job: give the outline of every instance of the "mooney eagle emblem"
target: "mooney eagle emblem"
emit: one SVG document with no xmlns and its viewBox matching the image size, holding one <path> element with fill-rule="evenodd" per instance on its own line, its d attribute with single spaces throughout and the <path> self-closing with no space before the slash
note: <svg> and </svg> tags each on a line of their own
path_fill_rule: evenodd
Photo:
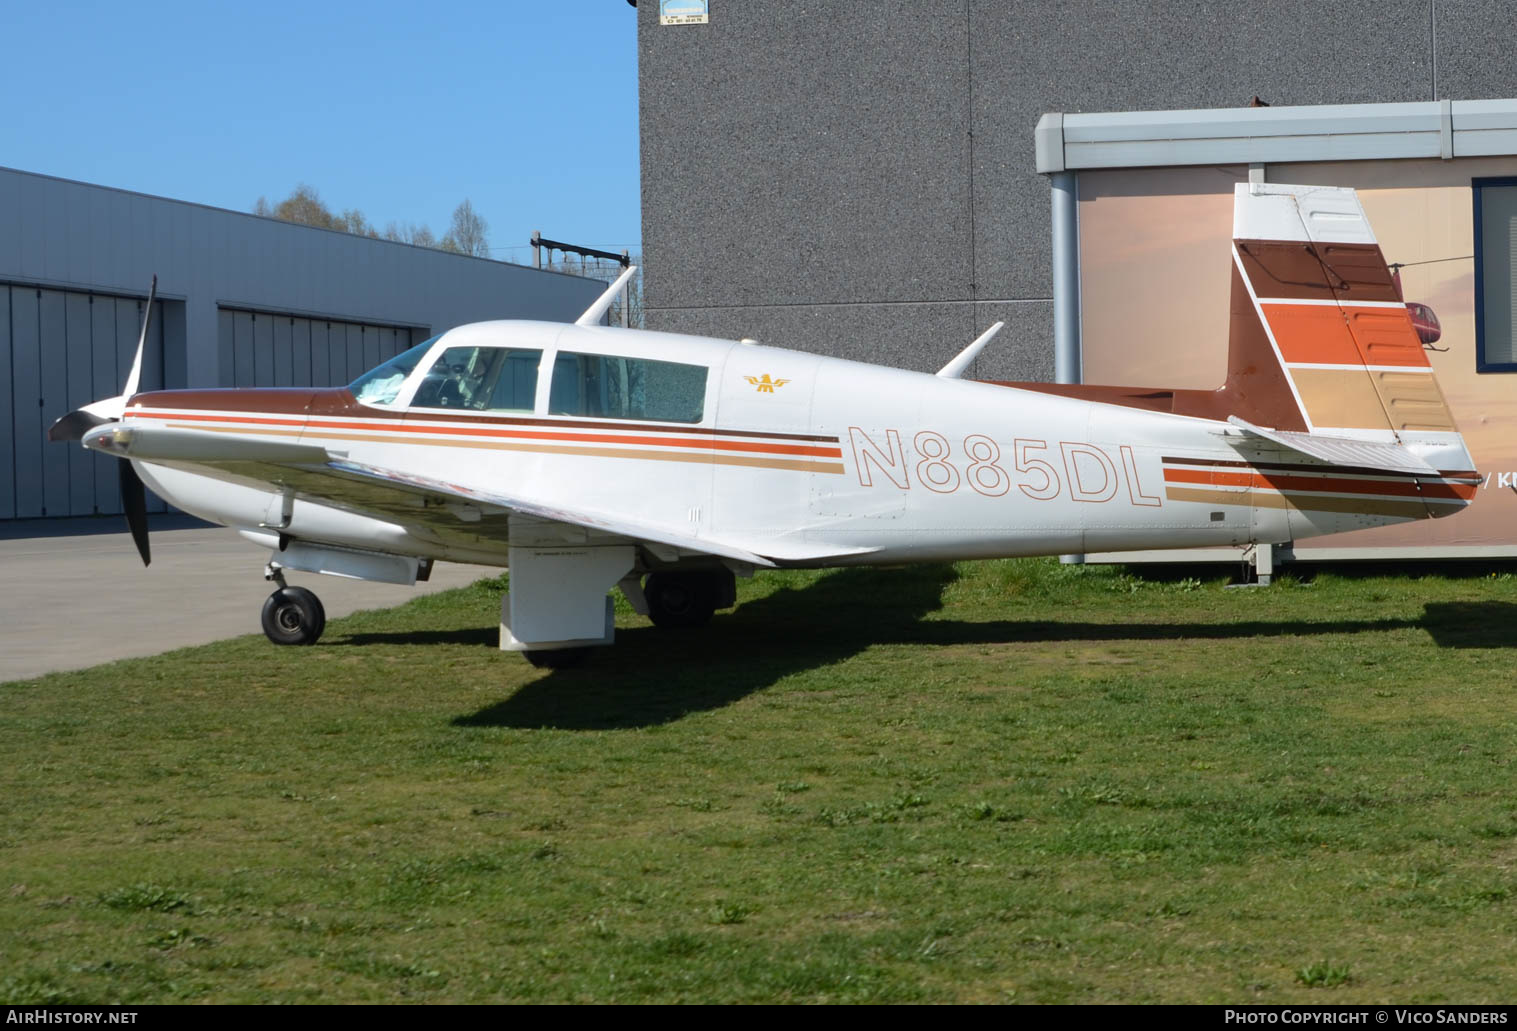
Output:
<svg viewBox="0 0 1517 1031">
<path fill-rule="evenodd" d="M 572 325 L 504 320 L 457 327 L 401 353 L 343 388 L 138 391 L 142 343 L 123 392 L 65 415 L 49 434 L 118 457 L 126 517 L 144 561 L 149 558 L 143 486 L 189 513 L 233 527 L 268 554 L 265 576 L 279 585 L 263 606 L 263 630 L 277 644 L 313 644 L 325 622 L 314 593 L 283 582 L 286 569 L 413 584 L 439 560 L 510 567 L 499 640 L 537 665 L 566 666 L 613 638 L 611 587 L 660 628 L 697 628 L 735 602 L 735 577 L 774 567 L 822 567 L 1278 542 L 1457 513 L 1473 499 L 1479 481 L 1402 298 L 1353 190 L 1249 183 L 1235 190 L 1228 373 L 1217 390 L 966 381 L 961 377 L 1001 325 L 991 327 L 935 375 L 715 339 L 599 325 L 631 269 Z M 805 377 L 805 403 L 751 406 L 725 391 L 743 380 L 765 394 Z M 737 373 L 755 361 L 782 365 L 791 380 Z"/>
<path fill-rule="evenodd" d="M 776 388 L 786 385 L 791 380 L 783 378 L 772 380 L 769 374 L 765 373 L 761 377 L 757 377 L 749 375 L 744 377 L 749 383 L 755 385 L 758 393 L 774 393 Z"/>
</svg>

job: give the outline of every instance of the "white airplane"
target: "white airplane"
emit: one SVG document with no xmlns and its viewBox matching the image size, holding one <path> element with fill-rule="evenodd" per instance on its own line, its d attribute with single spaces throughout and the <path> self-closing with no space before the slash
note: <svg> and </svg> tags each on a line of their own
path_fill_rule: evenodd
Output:
<svg viewBox="0 0 1517 1031">
<path fill-rule="evenodd" d="M 141 349 L 123 394 L 70 413 L 51 433 L 120 458 L 129 526 L 148 562 L 142 482 L 180 509 L 232 528 L 272 553 L 264 574 L 279 585 L 263 607 L 263 629 L 276 644 L 312 644 L 322 633 L 325 614 L 311 591 L 284 585 L 284 569 L 414 584 L 439 560 L 509 566 L 511 577 L 501 616 L 501 645 L 542 666 L 567 666 L 613 638 L 610 587 L 660 626 L 698 626 L 735 601 L 735 576 L 770 567 L 818 567 L 1274 542 L 1456 513 L 1475 497 L 1475 470 L 1354 191 L 1243 183 L 1236 188 L 1228 379 L 1215 391 L 965 381 L 959 378 L 999 323 L 934 376 L 740 342 L 598 326 L 621 280 L 573 324 L 502 321 L 460 326 L 414 347 L 342 388 L 136 391 Z"/>
</svg>

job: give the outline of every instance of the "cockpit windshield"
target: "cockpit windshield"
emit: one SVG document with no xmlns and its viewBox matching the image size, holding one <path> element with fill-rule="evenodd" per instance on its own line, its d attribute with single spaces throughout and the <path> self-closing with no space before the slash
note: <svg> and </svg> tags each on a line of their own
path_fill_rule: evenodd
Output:
<svg viewBox="0 0 1517 1031">
<path fill-rule="evenodd" d="M 440 335 L 414 346 L 364 374 L 350 384 L 348 388 L 360 402 L 378 405 L 389 405 L 394 403 L 405 380 L 416 367 Z"/>
</svg>

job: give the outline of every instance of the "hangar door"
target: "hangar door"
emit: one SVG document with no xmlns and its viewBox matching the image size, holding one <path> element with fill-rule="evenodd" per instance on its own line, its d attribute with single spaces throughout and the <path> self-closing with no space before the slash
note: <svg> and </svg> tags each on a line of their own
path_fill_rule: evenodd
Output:
<svg viewBox="0 0 1517 1031">
<path fill-rule="evenodd" d="M 120 394 L 136 350 L 145 299 L 46 289 L 0 282 L 0 427 L 9 428 L 9 439 L 0 448 L 0 519 L 120 513 L 117 460 L 71 444 L 47 442 L 46 431 L 57 418 L 86 403 Z M 163 363 L 162 301 L 155 303 L 152 329 L 145 350 L 142 389 L 161 388 Z M 165 511 L 163 502 L 149 494 L 149 511 Z"/>
<path fill-rule="evenodd" d="M 218 309 L 218 363 L 221 387 L 324 387 L 347 384 L 364 372 L 425 339 L 430 334 L 425 328 L 382 325 L 322 319 L 222 307 Z"/>
</svg>

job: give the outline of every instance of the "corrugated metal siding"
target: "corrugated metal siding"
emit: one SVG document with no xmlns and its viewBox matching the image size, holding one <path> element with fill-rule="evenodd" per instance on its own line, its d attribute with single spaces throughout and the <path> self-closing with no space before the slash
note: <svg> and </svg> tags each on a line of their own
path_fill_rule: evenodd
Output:
<svg viewBox="0 0 1517 1031">
<path fill-rule="evenodd" d="M 221 367 L 232 375 L 223 375 L 221 386 L 232 387 L 339 386 L 431 335 L 427 329 L 319 319 L 223 307 L 218 310 L 218 349 L 222 355 Z"/>
<path fill-rule="evenodd" d="M 5 363 L 0 387 L 0 425 L 9 428 L 9 444 L 0 455 L 0 519 L 120 513 L 117 460 L 74 446 L 47 442 L 46 431 L 57 418 L 82 405 L 120 392 L 136 351 L 143 301 L 131 298 L 0 284 L 0 357 Z M 162 302 L 157 303 L 145 355 L 141 389 L 155 389 L 162 385 Z M 164 511 L 164 503 L 150 495 L 149 511 Z"/>
<path fill-rule="evenodd" d="M 0 519 L 15 518 L 15 448 L 10 303 L 10 289 L 0 289 L 0 434 L 8 438 L 4 447 L 0 449 Z"/>
</svg>

